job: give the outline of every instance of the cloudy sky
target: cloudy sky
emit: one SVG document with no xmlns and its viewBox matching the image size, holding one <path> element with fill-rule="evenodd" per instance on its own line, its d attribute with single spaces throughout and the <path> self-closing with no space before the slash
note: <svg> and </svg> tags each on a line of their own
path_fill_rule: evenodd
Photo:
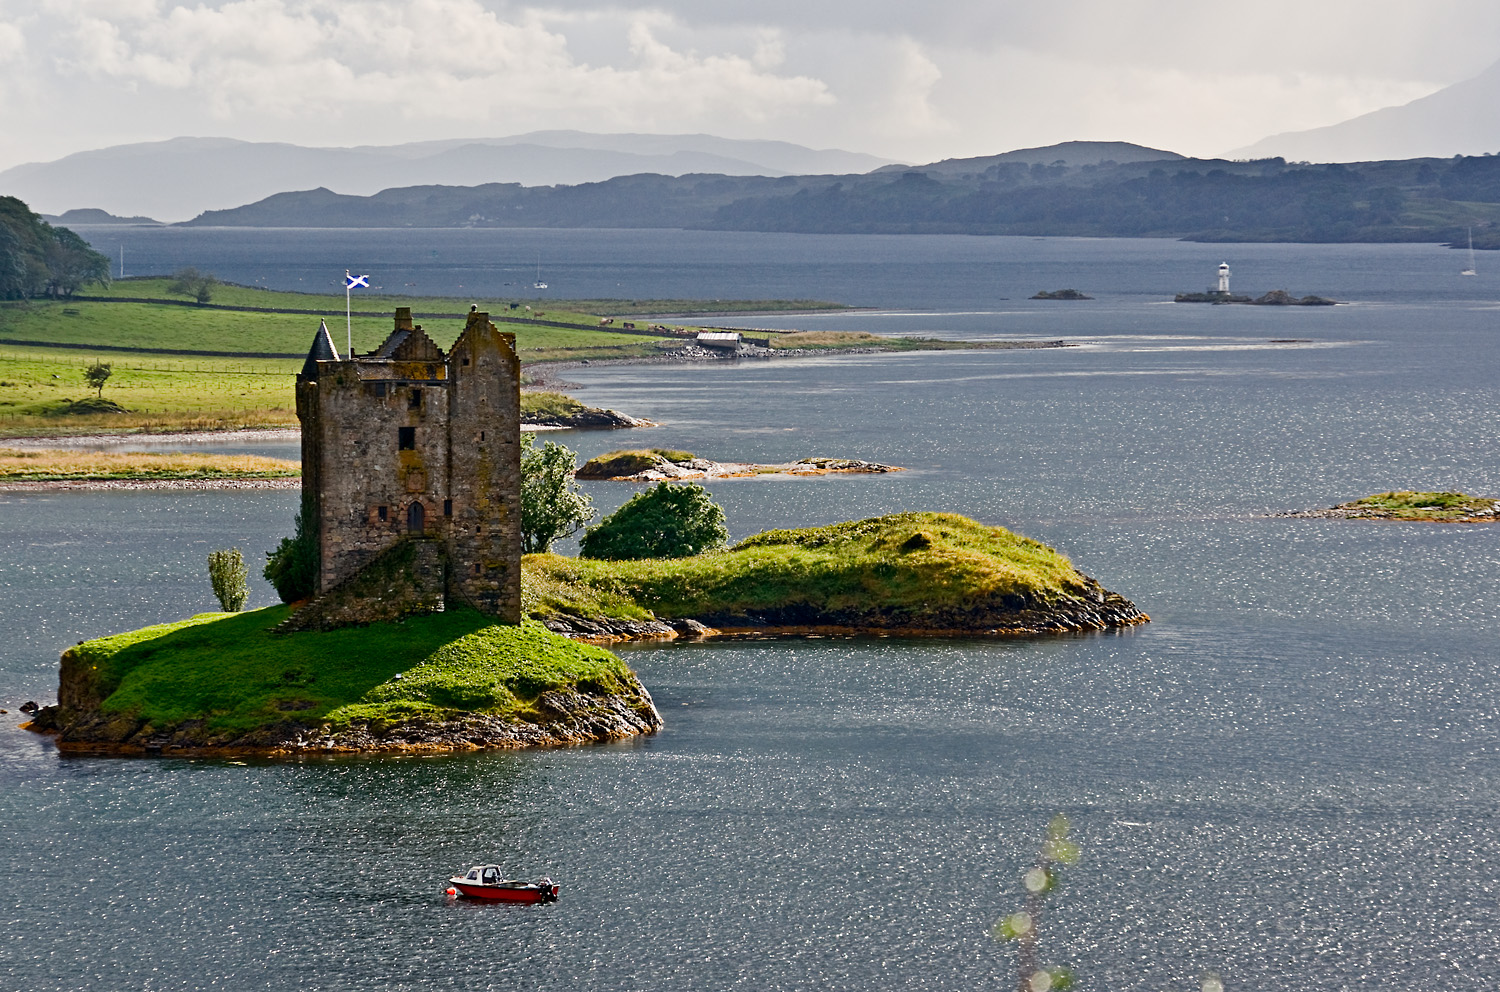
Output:
<svg viewBox="0 0 1500 992">
<path fill-rule="evenodd" d="M 538 129 L 712 133 L 846 148 L 916 162 L 1078 139 L 1128 140 L 1190 154 L 1218 154 L 1276 132 L 1319 126 L 1412 99 L 1477 73 L 1500 58 L 1500 5 L 1490 0 L 1267 0 L 1235 5 L 1186 0 L 665 0 L 561 0 L 541 6 L 474 0 L 0 0 L 0 168 L 108 145 L 189 135 L 341 146 L 511 134 Z"/>
</svg>

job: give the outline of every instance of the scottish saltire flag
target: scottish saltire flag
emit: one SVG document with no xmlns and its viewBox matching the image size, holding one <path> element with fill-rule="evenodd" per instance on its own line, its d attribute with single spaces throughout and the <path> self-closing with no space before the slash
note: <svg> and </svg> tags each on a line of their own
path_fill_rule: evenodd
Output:
<svg viewBox="0 0 1500 992">
<path fill-rule="evenodd" d="M 369 288 L 369 278 L 368 274 L 356 276 L 352 275 L 346 269 L 346 289 L 361 288 Z"/>
</svg>

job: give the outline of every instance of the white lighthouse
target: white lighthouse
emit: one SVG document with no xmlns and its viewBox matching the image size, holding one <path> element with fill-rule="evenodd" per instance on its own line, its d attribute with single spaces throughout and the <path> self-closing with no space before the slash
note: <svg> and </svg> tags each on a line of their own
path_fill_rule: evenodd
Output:
<svg viewBox="0 0 1500 992">
<path fill-rule="evenodd" d="M 1218 268 L 1218 277 L 1217 292 L 1222 295 L 1230 295 L 1229 284 L 1230 269 L 1227 262 L 1222 262 Z"/>
</svg>

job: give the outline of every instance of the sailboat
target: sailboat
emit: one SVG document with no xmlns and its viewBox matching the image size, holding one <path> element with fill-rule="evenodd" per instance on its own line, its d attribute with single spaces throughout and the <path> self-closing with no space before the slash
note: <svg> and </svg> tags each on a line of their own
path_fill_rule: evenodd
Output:
<svg viewBox="0 0 1500 992">
<path fill-rule="evenodd" d="M 537 274 L 536 279 L 533 284 L 533 288 L 539 290 L 543 290 L 548 288 L 548 284 L 542 280 L 540 273 L 540 263 L 538 260 L 537 269 Z"/>
<path fill-rule="evenodd" d="M 1474 250 L 1472 240 L 1472 228 L 1470 228 L 1468 235 L 1468 266 L 1459 274 L 1462 276 L 1475 276 L 1476 274 Z"/>
</svg>

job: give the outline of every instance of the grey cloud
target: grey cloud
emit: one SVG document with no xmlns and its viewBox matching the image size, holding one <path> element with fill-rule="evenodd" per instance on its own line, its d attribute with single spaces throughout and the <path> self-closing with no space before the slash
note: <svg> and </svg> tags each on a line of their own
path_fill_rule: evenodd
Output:
<svg viewBox="0 0 1500 992">
<path fill-rule="evenodd" d="M 942 48 L 991 51 L 1007 48 L 1120 64 L 1160 63 L 1196 70 L 1285 71 L 1451 81 L 1475 74 L 1500 55 L 1500 6 L 1488 0 L 1455 0 L 1431 5 L 1402 0 L 1262 0 L 1252 4 L 1209 3 L 1202 0 L 1036 0 L 1029 2 L 934 0 L 918 3 L 895 0 L 723 0 L 706 4 L 698 0 L 624 0 L 609 6 L 618 10 L 661 10 L 692 26 L 773 25 L 789 31 L 897 35 Z M 543 9 L 577 12 L 601 9 L 596 0 L 558 0 Z"/>
</svg>

